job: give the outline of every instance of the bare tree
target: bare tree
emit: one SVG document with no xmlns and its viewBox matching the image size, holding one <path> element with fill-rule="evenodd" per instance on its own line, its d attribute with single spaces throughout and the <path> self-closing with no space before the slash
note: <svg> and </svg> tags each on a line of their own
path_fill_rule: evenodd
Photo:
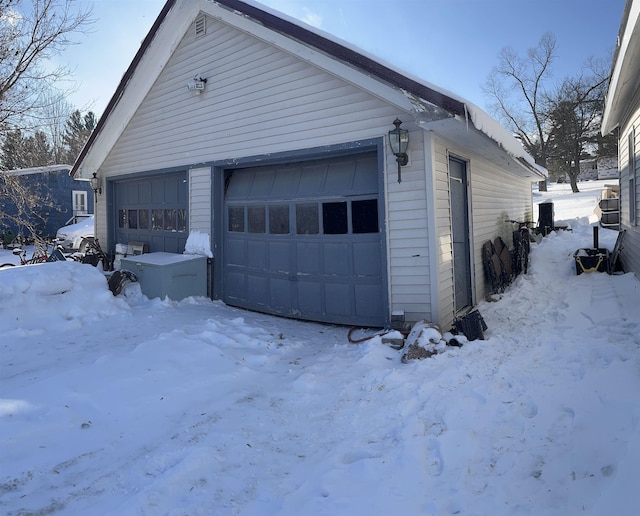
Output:
<svg viewBox="0 0 640 516">
<path fill-rule="evenodd" d="M 83 31 L 90 23 L 90 10 L 73 11 L 73 0 L 0 0 L 0 127 L 3 131 L 15 128 L 29 129 L 38 125 L 37 121 L 28 125 L 24 122 L 30 117 L 35 117 L 40 114 L 39 109 L 46 105 L 48 97 L 45 92 L 54 88 L 54 83 L 69 75 L 69 71 L 64 68 L 49 69 L 45 67 L 45 62 L 62 51 L 67 46 L 73 43 L 71 35 Z"/>
<path fill-rule="evenodd" d="M 556 56 L 556 39 L 552 33 L 544 33 L 537 46 L 528 50 L 526 58 L 521 57 L 511 48 L 505 48 L 500 52 L 498 65 L 492 70 L 483 88 L 490 99 L 490 108 L 495 116 L 520 139 L 524 147 L 534 158 L 537 164 L 546 167 L 548 158 L 548 131 L 549 123 L 548 82 L 551 77 L 551 66 Z M 540 188 L 546 191 L 546 183 L 541 181 Z"/>
<path fill-rule="evenodd" d="M 50 141 L 52 156 L 52 160 L 54 164 L 68 164 L 72 165 L 74 163 L 66 163 L 67 158 L 64 138 L 67 122 L 75 110 L 74 106 L 67 101 L 63 93 L 52 89 L 48 94 L 46 102 L 42 110 L 43 125 L 44 125 L 43 131 L 47 133 Z"/>
<path fill-rule="evenodd" d="M 588 68 L 579 76 L 565 79 L 551 101 L 550 119 L 551 123 L 548 142 L 549 159 L 557 165 L 568 175 L 573 193 L 579 192 L 577 182 L 580 171 L 580 162 L 585 156 L 597 155 L 601 141 L 599 133 L 600 124 L 608 80 L 606 62 L 593 60 L 587 62 Z"/>
<path fill-rule="evenodd" d="M 48 189 L 37 176 L 28 176 L 0 171 L 0 229 L 16 228 L 15 235 L 23 241 L 34 240 L 37 246 L 43 244 L 46 236 L 44 229 L 49 211 L 56 207 Z"/>
</svg>

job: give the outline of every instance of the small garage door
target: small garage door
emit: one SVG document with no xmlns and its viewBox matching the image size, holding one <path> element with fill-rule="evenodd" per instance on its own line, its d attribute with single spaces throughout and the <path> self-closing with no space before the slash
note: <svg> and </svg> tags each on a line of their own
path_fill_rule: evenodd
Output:
<svg viewBox="0 0 640 516">
<path fill-rule="evenodd" d="M 386 308 L 381 214 L 382 210 L 378 184 L 379 176 L 376 153 L 308 162 L 228 171 L 225 199 L 225 228 L 223 262 L 224 272 L 223 299 L 228 304 L 279 315 L 310 320 L 335 323 L 379 326 L 384 324 Z"/>
<path fill-rule="evenodd" d="M 161 252 L 182 253 L 187 239 L 187 189 L 186 172 L 145 177 L 140 179 L 117 181 L 114 186 L 115 198 L 115 238 L 117 243 L 141 242 L 149 245 L 149 252 Z"/>
</svg>

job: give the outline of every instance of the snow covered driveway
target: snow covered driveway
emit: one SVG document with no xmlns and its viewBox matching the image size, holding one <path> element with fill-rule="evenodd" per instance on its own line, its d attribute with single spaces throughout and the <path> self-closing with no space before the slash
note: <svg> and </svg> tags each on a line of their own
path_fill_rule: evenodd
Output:
<svg viewBox="0 0 640 516">
<path fill-rule="evenodd" d="M 98 272 L 89 266 L 65 262 L 0 271 L 0 322 L 3 327 L 0 369 L 0 510 L 3 514 L 216 515 L 338 515 L 635 514 L 640 501 L 637 485 L 640 472 L 640 283 L 631 275 L 575 274 L 573 250 L 590 245 L 591 227 L 576 225 L 573 232 L 555 233 L 533 248 L 531 272 L 494 303 L 483 302 L 479 308 L 489 327 L 485 341 L 475 341 L 425 360 L 401 364 L 401 354 L 375 339 L 356 345 L 347 343 L 347 328 L 291 321 L 233 309 L 205 299 L 191 299 L 178 303 L 143 298 L 134 287 L 125 298 L 112 298 Z M 611 247 L 613 235 L 601 235 L 601 245 Z"/>
</svg>

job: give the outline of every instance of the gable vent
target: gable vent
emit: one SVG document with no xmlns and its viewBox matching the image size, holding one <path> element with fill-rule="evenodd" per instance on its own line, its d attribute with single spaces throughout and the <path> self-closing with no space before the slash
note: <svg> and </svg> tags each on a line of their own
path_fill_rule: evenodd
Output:
<svg viewBox="0 0 640 516">
<path fill-rule="evenodd" d="M 195 36 L 202 36 L 206 34 L 206 18 L 204 15 L 200 15 L 195 21 Z"/>
</svg>

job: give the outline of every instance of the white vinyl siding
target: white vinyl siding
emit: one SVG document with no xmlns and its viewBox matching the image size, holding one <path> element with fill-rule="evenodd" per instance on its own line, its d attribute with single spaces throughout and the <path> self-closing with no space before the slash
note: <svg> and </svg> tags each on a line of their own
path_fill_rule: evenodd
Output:
<svg viewBox="0 0 640 516">
<path fill-rule="evenodd" d="M 280 50 L 209 18 L 205 36 L 196 39 L 191 32 L 187 33 L 131 121 L 109 154 L 103 166 L 104 174 L 111 175 L 203 162 L 316 147 L 385 135 L 398 111 L 377 98 Z M 197 73 L 208 79 L 205 91 L 198 95 L 187 89 L 186 82 Z"/>
<path fill-rule="evenodd" d="M 532 207 L 531 181 L 508 173 L 482 158 L 443 139 L 436 138 L 433 147 L 436 172 L 436 195 L 439 295 L 440 302 L 439 317 L 441 324 L 450 324 L 455 314 L 454 295 L 453 262 L 451 235 L 451 217 L 449 207 L 449 194 L 448 161 L 450 155 L 467 161 L 467 168 L 469 180 L 469 209 L 471 213 L 470 232 L 471 244 L 473 251 L 471 262 L 474 275 L 472 281 L 476 304 L 489 292 L 489 287 L 485 282 L 481 251 L 481 247 L 486 240 L 493 240 L 499 235 L 511 249 L 513 225 L 507 220 L 533 220 Z"/>
<path fill-rule="evenodd" d="M 211 231 L 211 169 L 208 167 L 189 170 L 189 231 L 197 231 L 212 236 Z"/>
<path fill-rule="evenodd" d="M 621 260 L 625 271 L 632 271 L 640 278 L 640 137 L 640 105 L 638 105 L 628 124 L 621 128 L 619 143 L 619 156 L 621 211 L 621 229 L 626 229 L 621 256 Z M 634 148 L 635 157 L 630 157 L 630 143 Z M 635 207 L 635 215 L 630 212 L 631 208 Z M 634 166 L 632 171 L 630 165 Z M 634 190 L 630 190 L 633 185 Z"/>
<path fill-rule="evenodd" d="M 434 320 L 431 309 L 429 268 L 430 264 L 427 194 L 422 130 L 410 133 L 409 163 L 401 169 L 401 183 L 397 181 L 397 163 L 394 155 L 388 152 L 386 164 L 387 228 L 388 258 L 390 279 L 389 284 L 391 310 L 404 310 L 406 321 L 414 321 L 426 318 Z M 389 142 L 385 141 L 385 151 Z"/>
</svg>

